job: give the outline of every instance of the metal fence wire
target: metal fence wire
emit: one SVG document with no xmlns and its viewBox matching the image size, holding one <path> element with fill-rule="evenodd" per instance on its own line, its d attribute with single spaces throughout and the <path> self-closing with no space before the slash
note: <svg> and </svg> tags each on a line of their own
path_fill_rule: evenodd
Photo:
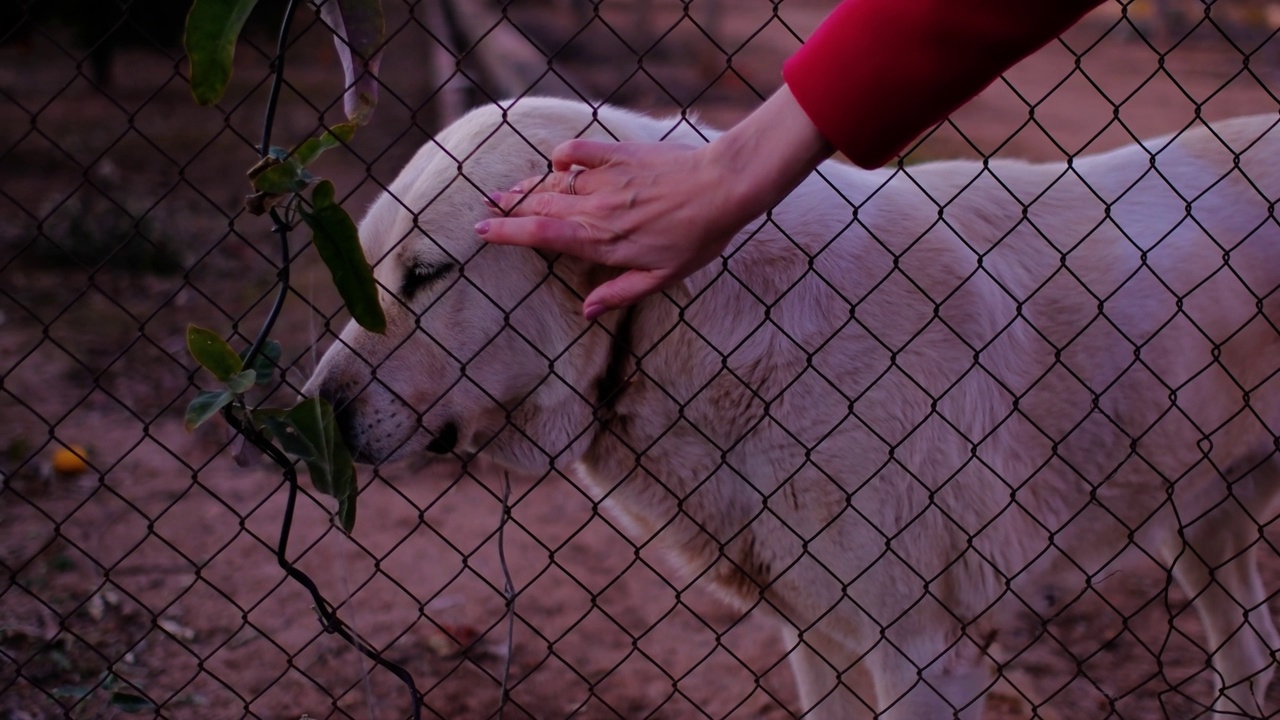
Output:
<svg viewBox="0 0 1280 720">
<path fill-rule="evenodd" d="M 1278 119 L 1280 5 L 1269 0 L 1134 0 L 1107 5 L 1012 71 L 878 174 L 823 173 L 809 218 L 779 208 L 688 291 L 649 301 L 669 321 L 660 334 L 640 311 L 609 315 L 562 347 L 541 346 L 534 326 L 561 309 L 571 326 L 581 294 L 565 261 L 548 259 L 530 287 L 490 283 L 484 252 L 457 258 L 451 284 L 501 318 L 503 340 L 428 333 L 444 303 L 416 309 L 402 349 L 372 354 L 342 331 L 347 316 L 304 232 L 295 234 L 283 260 L 271 222 L 244 212 L 245 171 L 257 161 L 285 2 L 260 2 L 240 43 L 232 86 L 215 109 L 194 105 L 179 40 L 187 3 L 20 0 L 0 10 L 0 711 L 5 720 L 142 716 L 173 718 L 680 718 L 811 717 L 1120 718 L 1269 717 L 1280 708 L 1271 680 L 1277 639 L 1270 606 L 1280 581 L 1270 506 L 1276 479 L 1275 204 L 1280 188 L 1262 132 Z M 386 0 L 388 39 L 374 121 L 316 165 L 355 217 L 389 192 L 428 234 L 444 212 L 393 181 L 420 146 L 446 158 L 441 131 L 466 110 L 542 95 L 660 115 L 677 134 L 734 123 L 780 84 L 779 67 L 832 7 L 832 0 L 534 0 L 473 2 Z M 221 330 L 235 348 L 250 346 L 288 269 L 285 310 L 271 333 L 283 346 L 278 383 L 252 393 L 252 402 L 292 405 L 328 346 L 364 359 L 361 386 L 406 406 L 422 432 L 441 434 L 432 399 L 405 392 L 404 356 L 427 346 L 461 368 L 449 383 L 506 409 L 487 444 L 522 441 L 535 459 L 515 473 L 491 455 L 415 453 L 360 470 L 359 520 L 351 536 L 333 525 L 331 501 L 303 484 L 296 502 L 278 468 L 219 421 L 186 432 L 182 412 L 204 378 L 183 347 L 188 322 Z M 616 380 L 653 404 L 613 456 L 626 468 L 610 487 L 590 486 L 566 469 L 574 442 L 539 448 L 528 402 L 489 394 L 495 366 L 588 409 L 602 399 L 572 363 L 620 339 Z M 342 120 L 342 80 L 329 29 L 302 5 L 281 46 L 289 61 L 275 113 L 274 144 L 290 146 Z M 1129 177 L 1090 175 L 1088 156 L 1172 133 L 1176 144 L 1147 143 Z M 877 219 L 872 208 L 896 192 L 930 220 Z M 546 366 L 499 364 L 514 335 Z M 981 286 L 996 323 L 980 327 L 963 313 Z M 786 277 L 762 284 L 752 267 L 772 252 Z M 700 444 L 712 463 L 670 457 L 676 442 Z M 614 424 L 597 409 L 571 441 Z M 796 310 L 820 295 L 829 315 Z M 636 509 L 646 491 L 666 515 Z M 426 363 L 418 371 L 439 382 L 448 372 Z M 399 262 L 384 242 L 374 265 Z M 701 547 L 702 564 L 671 560 Z M 1076 297 L 1074 316 L 1050 300 Z M 482 192 L 488 177 L 462 177 Z"/>
</svg>

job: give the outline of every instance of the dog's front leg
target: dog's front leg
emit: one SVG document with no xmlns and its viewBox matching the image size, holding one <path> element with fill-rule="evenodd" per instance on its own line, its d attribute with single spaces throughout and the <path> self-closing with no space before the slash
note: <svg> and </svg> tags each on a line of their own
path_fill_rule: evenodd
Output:
<svg viewBox="0 0 1280 720">
<path fill-rule="evenodd" d="M 783 629 L 784 647 L 790 648 L 789 660 L 798 686 L 803 717 L 807 720 L 870 720 L 875 716 L 876 698 L 870 674 L 862 664 L 851 664 L 855 661 L 846 650 L 813 635 L 802 640 L 788 622 Z"/>
<path fill-rule="evenodd" d="M 1268 593 L 1262 584 L 1258 566 L 1258 552 L 1270 549 L 1260 537 L 1254 517 L 1233 499 L 1227 499 L 1184 531 L 1185 545 L 1174 541 L 1166 551 L 1175 578 L 1191 600 L 1203 624 L 1207 651 L 1214 671 L 1215 694 L 1212 704 L 1216 717 L 1270 717 L 1265 701 L 1266 692 L 1276 669 L 1274 653 L 1280 640 L 1267 605 Z M 1264 473 L 1258 473 L 1241 483 L 1242 487 Z M 1276 480 L 1272 471 L 1264 475 L 1269 482 Z"/>
<path fill-rule="evenodd" d="M 982 715 L 986 693 L 993 684 L 994 665 L 984 649 L 964 635 L 957 642 L 940 650 L 915 651 L 909 646 L 896 647 L 883 642 L 870 652 L 867 662 L 875 677 L 876 694 L 880 700 L 881 712 L 877 717 L 886 720 L 979 720 Z M 904 650 L 916 658 L 908 657 Z"/>
</svg>

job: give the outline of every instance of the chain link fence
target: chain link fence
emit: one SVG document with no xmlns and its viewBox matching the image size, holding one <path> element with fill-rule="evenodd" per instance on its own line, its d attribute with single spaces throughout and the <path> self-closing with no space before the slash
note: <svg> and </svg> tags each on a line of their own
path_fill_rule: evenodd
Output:
<svg viewBox="0 0 1280 720">
<path fill-rule="evenodd" d="M 283 2 L 260 2 L 240 46 L 232 88 L 215 110 L 192 102 L 178 40 L 186 5 L 140 0 L 99 3 L 19 1 L 0 12 L 0 614 L 0 714 L 9 719 L 150 716 L 171 718 L 396 718 L 416 713 L 400 682 L 316 621 L 311 595 L 282 571 L 275 556 L 288 493 L 277 470 L 216 422 L 186 433 L 181 414 L 200 380 L 182 342 L 187 322 L 230 330 L 232 345 L 248 347 L 270 308 L 280 268 L 270 224 L 243 212 L 244 172 L 255 163 Z M 404 460 L 361 470 L 360 521 L 351 537 L 332 526 L 329 499 L 307 493 L 294 512 L 286 559 L 311 577 L 348 627 L 413 678 L 426 718 L 805 717 L 790 665 L 798 643 L 780 641 L 767 591 L 743 613 L 707 588 L 711 576 L 679 579 L 652 538 L 628 532 L 592 493 L 556 472 L 508 478 L 485 460 Z M 778 86 L 780 65 L 833 6 L 820 0 L 726 2 L 719 0 L 527 0 L 461 3 L 387 1 L 388 39 L 379 111 L 349 147 L 320 162 L 356 216 L 387 188 L 414 152 L 465 109 L 527 94 L 586 99 L 667 115 L 687 110 L 711 126 L 729 126 Z M 909 150 L 896 173 L 939 159 L 1011 157 L 1058 162 L 1241 115 L 1277 112 L 1279 4 L 1260 1 L 1135 0 L 1106 6 L 1018 67 Z M 991 685 L 984 718 L 1207 717 L 1215 683 L 1204 627 L 1163 564 L 1135 541 L 1121 563 L 1089 567 L 1063 558 L 1086 587 L 1043 585 L 1006 617 L 998 643 L 1013 648 Z M 291 262 L 294 278 L 278 330 L 283 382 L 253 398 L 290 404 L 347 320 L 310 245 L 298 239 Z M 341 119 L 342 87 L 329 32 L 307 7 L 294 20 L 275 132 L 287 145 Z M 1280 581 L 1268 516 L 1259 514 L 1249 549 L 1262 551 L 1263 602 L 1241 604 L 1249 633 Z M 1045 431 L 1055 454 L 1071 428 Z M 902 268 L 927 262 L 904 251 Z"/>
</svg>

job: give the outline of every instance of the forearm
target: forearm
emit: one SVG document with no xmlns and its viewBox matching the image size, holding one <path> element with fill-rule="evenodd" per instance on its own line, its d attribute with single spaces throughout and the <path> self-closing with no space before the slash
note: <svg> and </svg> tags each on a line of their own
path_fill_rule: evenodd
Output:
<svg viewBox="0 0 1280 720">
<path fill-rule="evenodd" d="M 845 0 L 784 66 L 784 79 L 812 121 L 835 147 L 860 166 L 875 167 L 887 162 L 919 134 L 940 121 L 987 86 L 1013 64 L 1061 34 L 1102 0 Z"/>
</svg>

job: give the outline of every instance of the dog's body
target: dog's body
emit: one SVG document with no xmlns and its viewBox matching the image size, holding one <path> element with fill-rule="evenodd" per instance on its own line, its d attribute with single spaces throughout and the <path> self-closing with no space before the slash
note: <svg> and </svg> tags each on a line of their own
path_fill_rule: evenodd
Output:
<svg viewBox="0 0 1280 720">
<path fill-rule="evenodd" d="M 815 717 L 978 718 L 1010 606 L 1045 611 L 1042 587 L 1084 586 L 1129 547 L 1169 566 L 1200 612 L 1220 686 L 1214 710 L 1259 716 L 1278 638 L 1265 604 L 1254 552 L 1277 495 L 1280 344 L 1273 291 L 1280 286 L 1280 230 L 1270 208 L 1280 193 L 1280 137 L 1274 117 L 1248 118 L 1059 165 L 947 162 L 871 173 L 828 162 L 763 221 L 747 229 L 715 263 L 669 293 L 589 325 L 578 313 L 581 296 L 602 272 L 579 261 L 481 243 L 471 226 L 487 215 L 483 194 L 544 171 L 552 147 L 569 138 L 704 142 L 690 125 L 628 113 L 553 100 L 530 99 L 469 114 L 420 151 L 363 223 L 360 234 L 386 294 L 389 331 L 380 337 L 349 326 L 308 387 L 339 403 L 349 441 L 362 456 L 380 460 L 424 450 L 483 453 L 505 466 L 534 473 L 560 467 L 617 511 L 640 541 L 658 535 L 690 576 L 703 574 L 744 607 L 766 598 L 791 640 L 802 700 Z"/>
</svg>

